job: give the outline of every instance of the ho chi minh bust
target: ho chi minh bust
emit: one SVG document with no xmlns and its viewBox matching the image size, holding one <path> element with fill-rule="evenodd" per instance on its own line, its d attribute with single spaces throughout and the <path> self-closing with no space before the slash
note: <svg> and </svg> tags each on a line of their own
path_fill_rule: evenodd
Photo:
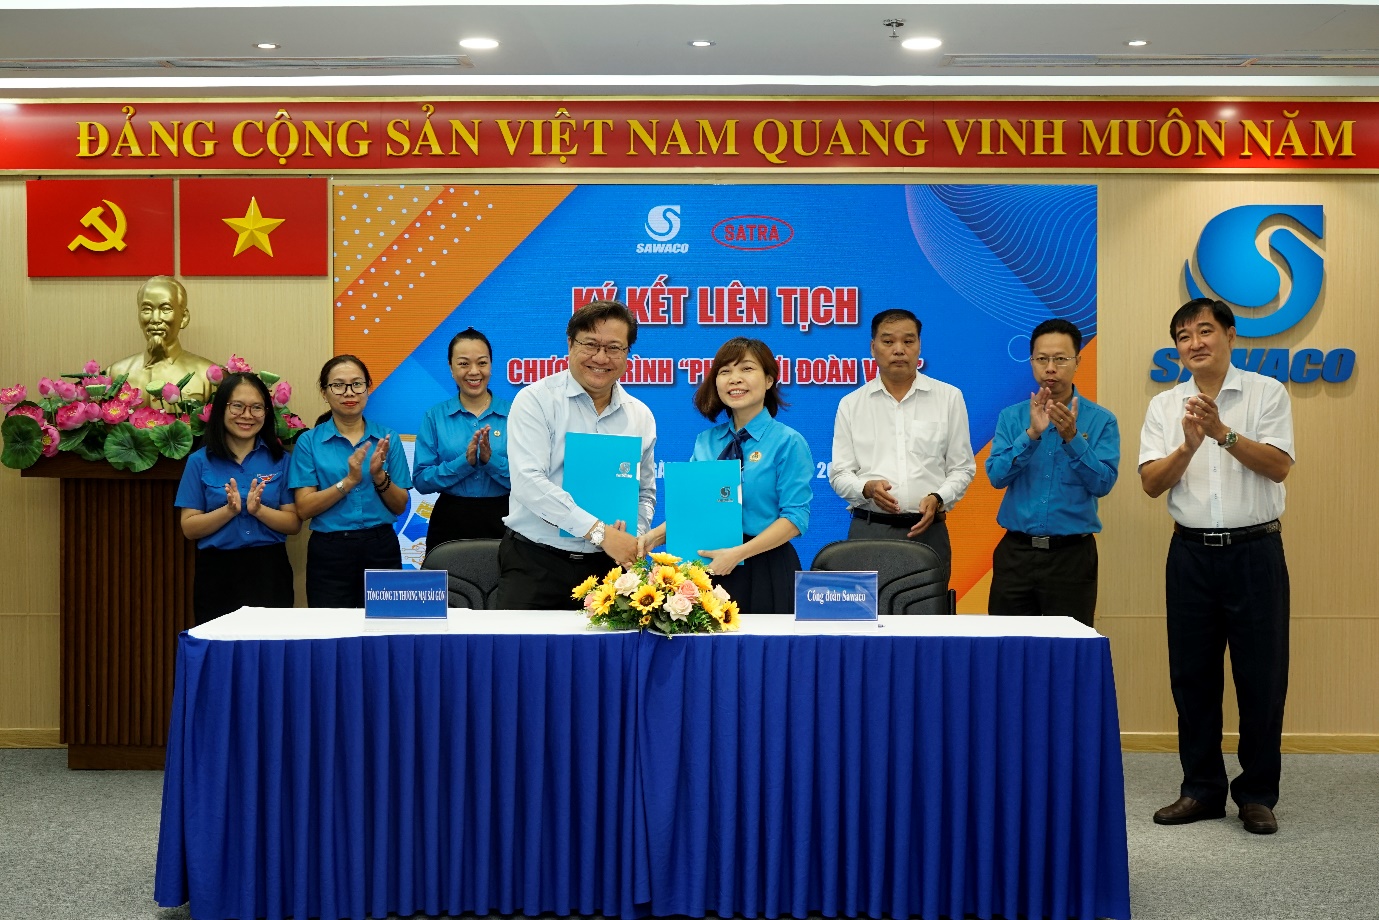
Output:
<svg viewBox="0 0 1379 920">
<path fill-rule="evenodd" d="M 146 342 L 144 352 L 126 357 L 112 364 L 108 372 L 113 379 L 127 373 L 129 385 L 143 390 L 143 403 L 148 404 L 159 395 L 150 391 L 150 384 L 176 383 L 189 372 L 192 376 L 183 389 L 184 397 L 209 400 L 210 388 L 205 372 L 214 362 L 202 356 L 186 351 L 179 342 L 180 333 L 190 322 L 186 290 L 180 282 L 170 276 L 154 276 L 140 287 L 138 297 L 139 319 Z"/>
</svg>

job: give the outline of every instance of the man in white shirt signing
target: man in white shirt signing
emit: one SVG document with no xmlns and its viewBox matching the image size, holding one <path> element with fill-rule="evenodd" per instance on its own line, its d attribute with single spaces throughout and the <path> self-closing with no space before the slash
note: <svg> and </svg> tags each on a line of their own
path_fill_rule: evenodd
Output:
<svg viewBox="0 0 1379 920">
<path fill-rule="evenodd" d="M 836 415 L 830 480 L 833 490 L 852 507 L 848 539 L 905 539 L 919 541 L 934 549 L 943 564 L 945 583 L 951 570 L 951 546 L 945 520 L 946 512 L 963 497 L 976 471 L 964 398 L 957 388 L 918 373 L 921 321 L 909 310 L 895 309 L 878 313 L 872 320 L 871 352 L 877 363 L 877 376 L 842 399 Z"/>
</svg>

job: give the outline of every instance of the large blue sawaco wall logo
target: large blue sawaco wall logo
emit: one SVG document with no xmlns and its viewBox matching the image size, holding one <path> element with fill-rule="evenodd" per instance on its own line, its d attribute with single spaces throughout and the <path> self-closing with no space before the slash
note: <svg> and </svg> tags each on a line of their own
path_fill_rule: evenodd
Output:
<svg viewBox="0 0 1379 920">
<path fill-rule="evenodd" d="M 1325 237 L 1323 206 L 1310 204 L 1243 205 L 1223 212 L 1210 220 L 1200 234 L 1195 254 L 1196 270 L 1191 259 L 1184 263 L 1183 277 L 1189 298 L 1212 297 L 1225 301 L 1235 313 L 1238 337 L 1258 338 L 1280 334 L 1298 325 L 1319 302 L 1325 275 L 1324 259 L 1290 226 L 1277 226 L 1267 232 L 1267 247 L 1286 267 L 1291 284 L 1284 297 L 1284 276 L 1276 262 L 1260 251 L 1260 233 L 1266 223 L 1279 218 L 1291 218 L 1319 244 Z M 1299 383 L 1345 381 L 1353 372 L 1355 352 L 1343 347 L 1324 352 L 1315 348 L 1240 348 L 1233 349 L 1233 363 L 1240 368 Z M 1180 368 L 1175 347 L 1156 351 L 1151 379 L 1160 382 L 1184 381 L 1191 375 L 1186 368 Z"/>
<path fill-rule="evenodd" d="M 1268 237 L 1268 247 L 1283 259 L 1292 275 L 1292 288 L 1286 301 L 1269 314 L 1255 316 L 1252 312 L 1269 305 L 1281 293 L 1283 278 L 1276 265 L 1257 249 L 1256 236 L 1264 221 L 1277 216 L 1292 217 L 1320 241 L 1324 236 L 1323 208 L 1319 205 L 1248 205 L 1231 209 L 1214 217 L 1201 232 L 1197 247 L 1197 266 L 1203 281 L 1216 296 L 1228 303 L 1237 314 L 1237 335 L 1259 338 L 1280 333 L 1297 324 L 1311 310 L 1320 295 L 1324 273 L 1323 258 L 1304 243 L 1290 227 L 1277 227 Z M 1185 264 L 1186 287 L 1193 298 L 1207 296 L 1194 278 L 1190 262 Z"/>
</svg>

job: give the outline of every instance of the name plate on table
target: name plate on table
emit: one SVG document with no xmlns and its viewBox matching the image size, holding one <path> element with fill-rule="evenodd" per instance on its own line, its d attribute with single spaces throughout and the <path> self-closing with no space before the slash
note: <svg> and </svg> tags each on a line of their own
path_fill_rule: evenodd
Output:
<svg viewBox="0 0 1379 920">
<path fill-rule="evenodd" d="M 440 570 L 390 570 L 367 569 L 365 573 L 365 618 L 446 618 L 448 614 L 448 572 Z"/>
<path fill-rule="evenodd" d="M 795 616 L 797 620 L 877 621 L 877 573 L 856 571 L 800 571 L 795 573 Z"/>
</svg>

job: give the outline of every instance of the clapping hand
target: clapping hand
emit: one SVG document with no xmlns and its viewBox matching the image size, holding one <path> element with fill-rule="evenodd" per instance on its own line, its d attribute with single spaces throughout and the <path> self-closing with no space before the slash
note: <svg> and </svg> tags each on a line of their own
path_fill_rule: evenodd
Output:
<svg viewBox="0 0 1379 920">
<path fill-rule="evenodd" d="M 237 481 L 232 477 L 224 486 L 226 497 L 226 503 L 233 515 L 238 515 L 242 509 L 241 496 L 238 489 Z"/>
<path fill-rule="evenodd" d="M 389 442 L 390 436 L 386 436 L 378 442 L 369 461 L 369 471 L 371 479 L 377 484 L 380 477 L 385 472 L 385 463 L 389 448 Z"/>
<path fill-rule="evenodd" d="M 1074 397 L 1067 407 L 1051 399 L 1047 405 L 1048 420 L 1053 424 L 1065 443 L 1071 441 L 1077 434 L 1078 398 Z"/>
<path fill-rule="evenodd" d="M 365 458 L 368 452 L 369 443 L 364 440 L 351 455 L 348 461 L 348 472 L 345 480 L 351 488 L 361 482 L 363 477 L 362 469 Z"/>
<path fill-rule="evenodd" d="M 1030 396 L 1030 425 L 1027 433 L 1031 440 L 1038 440 L 1050 424 L 1049 407 L 1052 398 L 1050 391 L 1046 386 Z"/>
<path fill-rule="evenodd" d="M 262 494 L 264 486 L 264 481 L 257 476 L 252 480 L 246 503 L 246 509 L 250 515 L 256 515 L 262 506 Z"/>
</svg>

